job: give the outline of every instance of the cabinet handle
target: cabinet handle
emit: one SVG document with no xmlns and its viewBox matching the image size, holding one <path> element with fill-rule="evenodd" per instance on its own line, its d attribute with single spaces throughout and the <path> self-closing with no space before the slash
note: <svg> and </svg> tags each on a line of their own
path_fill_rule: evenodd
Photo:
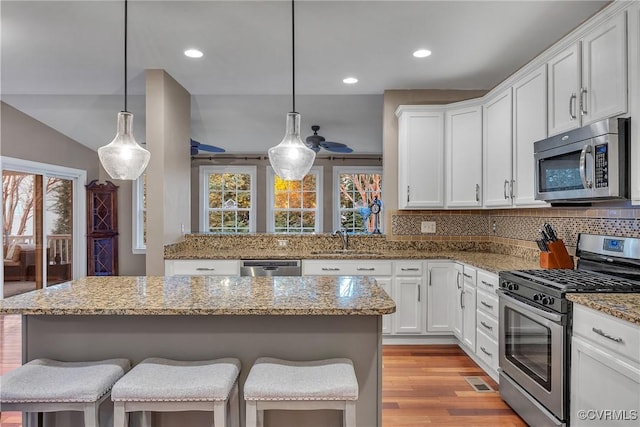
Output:
<svg viewBox="0 0 640 427">
<path fill-rule="evenodd" d="M 485 348 L 481 346 L 480 349 L 481 347 L 482 352 L 491 357 L 492 357 L 492 353 L 488 352 Z"/>
<path fill-rule="evenodd" d="M 460 279 L 459 281 L 461 275 L 460 271 L 457 271 L 456 280 L 457 289 L 461 289 L 460 283 Z"/>
<path fill-rule="evenodd" d="M 510 183 L 510 197 L 512 200 L 515 196 L 515 189 L 514 191 L 515 184 L 515 180 L 512 179 Z"/>
<path fill-rule="evenodd" d="M 418 286 L 418 302 L 422 301 L 421 300 L 421 289 L 420 284 L 416 285 Z"/>
<path fill-rule="evenodd" d="M 408 184 L 407 189 L 407 203 L 411 202 L 410 201 L 410 187 Z"/>
<path fill-rule="evenodd" d="M 601 336 L 611 340 L 617 343 L 623 343 L 623 339 L 619 337 L 615 337 L 605 332 L 600 329 L 594 327 L 592 330 L 595 333 Z"/>
<path fill-rule="evenodd" d="M 322 267 L 322 271 L 339 271 L 340 269 L 338 268 L 334 268 Z"/>
<path fill-rule="evenodd" d="M 592 188 L 593 182 L 587 179 L 586 172 L 587 168 L 586 163 L 586 155 L 592 153 L 592 149 L 591 145 L 586 144 L 582 149 L 579 161 L 579 171 L 581 180 L 584 188 Z"/>
<path fill-rule="evenodd" d="M 482 280 L 481 279 L 481 283 L 489 287 L 493 288 L 495 286 L 492 283 Z"/>
<path fill-rule="evenodd" d="M 464 277 L 471 279 L 472 277 L 472 275 L 464 273 L 463 272 Z"/>
<path fill-rule="evenodd" d="M 475 198 L 476 202 L 478 202 L 480 201 L 480 197 L 479 192 L 480 192 L 480 188 L 479 184 L 476 184 L 475 187 Z"/>
<path fill-rule="evenodd" d="M 401 268 L 401 271 L 419 271 L 419 268 L 403 268 L 405 267 Z"/>
<path fill-rule="evenodd" d="M 503 189 L 504 199 L 508 199 L 508 197 L 507 188 L 509 184 L 509 180 L 505 180 L 504 182 Z"/>
<path fill-rule="evenodd" d="M 463 303 L 463 299 L 464 291 L 465 290 L 461 291 L 460 296 L 460 305 L 461 309 L 464 309 L 465 307 Z"/>
<path fill-rule="evenodd" d="M 428 285 L 431 286 L 432 286 L 431 279 L 432 281 L 432 269 L 429 269 L 428 281 Z"/>
<path fill-rule="evenodd" d="M 493 327 L 492 326 L 487 324 L 483 321 L 480 322 L 482 326 L 483 326 L 487 329 L 492 331 L 493 329 Z"/>
<path fill-rule="evenodd" d="M 493 305 L 489 304 L 484 301 L 481 301 L 481 304 L 490 309 L 493 309 Z"/>
<path fill-rule="evenodd" d="M 195 269 L 197 270 L 195 271 L 215 271 L 215 268 L 199 267 Z"/>
<path fill-rule="evenodd" d="M 584 96 L 587 92 L 587 89 L 585 88 L 581 88 L 580 91 L 580 112 L 583 116 L 587 114 L 587 111 L 585 107 L 586 104 Z"/>
<path fill-rule="evenodd" d="M 575 93 L 572 93 L 570 97 L 569 104 L 569 112 L 570 120 L 573 120 L 577 118 L 573 111 L 575 110 L 574 107 L 575 107 L 576 95 Z"/>
<path fill-rule="evenodd" d="M 357 271 L 375 271 L 375 268 L 371 267 L 371 268 L 358 267 L 360 268 L 357 268 Z"/>
</svg>

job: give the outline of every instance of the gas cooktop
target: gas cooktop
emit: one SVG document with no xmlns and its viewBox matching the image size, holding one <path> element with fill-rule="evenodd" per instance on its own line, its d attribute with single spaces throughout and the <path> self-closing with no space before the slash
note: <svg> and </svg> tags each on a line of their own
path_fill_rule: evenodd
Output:
<svg viewBox="0 0 640 427">
<path fill-rule="evenodd" d="M 519 270 L 507 272 L 510 275 L 527 280 L 541 287 L 551 288 L 563 292 L 640 292 L 640 282 L 606 274 L 599 273 L 581 270 L 559 269 L 553 270 Z"/>
</svg>

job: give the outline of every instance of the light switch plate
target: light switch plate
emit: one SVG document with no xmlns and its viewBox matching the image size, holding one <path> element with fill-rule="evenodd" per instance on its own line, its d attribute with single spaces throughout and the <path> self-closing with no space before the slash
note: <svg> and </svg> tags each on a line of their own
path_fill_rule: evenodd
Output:
<svg viewBox="0 0 640 427">
<path fill-rule="evenodd" d="M 422 221 L 421 224 L 421 233 L 435 233 L 436 231 L 436 222 L 434 221 Z"/>
</svg>

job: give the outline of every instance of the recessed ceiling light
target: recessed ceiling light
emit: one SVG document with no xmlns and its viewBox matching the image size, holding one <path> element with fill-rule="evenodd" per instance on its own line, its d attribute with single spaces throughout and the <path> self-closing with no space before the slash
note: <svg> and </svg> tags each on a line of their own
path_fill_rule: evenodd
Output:
<svg viewBox="0 0 640 427">
<path fill-rule="evenodd" d="M 354 77 L 348 77 L 344 79 L 343 78 L 343 83 L 348 84 L 354 84 L 358 82 L 358 79 Z"/>
<path fill-rule="evenodd" d="M 432 52 L 430 50 L 424 49 L 420 49 L 413 52 L 413 56 L 417 58 L 424 58 L 430 56 Z"/>
<path fill-rule="evenodd" d="M 200 58 L 203 56 L 203 52 L 199 51 L 201 50 L 193 49 L 189 49 L 184 51 L 185 56 L 192 58 Z"/>
</svg>

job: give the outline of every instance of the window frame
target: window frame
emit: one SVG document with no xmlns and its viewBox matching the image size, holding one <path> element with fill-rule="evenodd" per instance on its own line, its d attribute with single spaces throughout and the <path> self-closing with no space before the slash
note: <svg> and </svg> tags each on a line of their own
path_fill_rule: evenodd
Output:
<svg viewBox="0 0 640 427">
<path fill-rule="evenodd" d="M 201 232 L 209 233 L 213 233 L 205 230 L 209 230 L 208 216 L 209 212 L 208 201 L 208 178 L 211 173 L 220 174 L 229 173 L 236 174 L 246 174 L 250 175 L 251 183 L 250 189 L 251 205 L 249 209 L 249 229 L 248 233 L 256 233 L 257 197 L 257 166 L 230 166 L 208 165 L 203 165 L 199 167 L 199 224 Z M 214 233 L 216 234 L 246 234 L 244 233 L 235 233 L 230 232 L 226 233 Z"/>
<path fill-rule="evenodd" d="M 333 227 L 335 231 L 341 228 L 340 215 L 341 210 L 340 199 L 339 178 L 341 174 L 378 174 L 383 175 L 383 168 L 380 166 L 333 166 L 332 170 L 333 176 L 333 192 L 332 190 L 333 198 L 332 202 L 333 204 Z M 382 207 L 382 214 L 379 218 L 379 225 L 378 229 L 383 233 L 384 221 L 384 204 Z M 384 181 L 384 176 L 381 177 Z"/>
<path fill-rule="evenodd" d="M 146 254 L 146 244 L 144 241 L 144 235 L 145 229 L 144 216 L 146 209 L 144 206 L 144 198 L 145 194 L 144 189 L 144 178 L 147 172 L 143 172 L 136 180 L 132 182 L 132 254 Z"/>
<path fill-rule="evenodd" d="M 312 174 L 316 175 L 316 206 L 315 211 L 316 217 L 315 225 L 313 233 L 289 233 L 277 232 L 277 234 L 287 235 L 288 234 L 299 234 L 303 235 L 317 233 L 321 233 L 323 225 L 323 168 L 320 166 L 312 166 L 312 167 L 307 175 Z M 274 192 L 275 178 L 276 175 L 274 169 L 270 166 L 268 166 L 266 176 L 267 211 L 266 220 L 266 230 L 270 233 L 276 233 L 275 228 L 275 196 Z"/>
</svg>

